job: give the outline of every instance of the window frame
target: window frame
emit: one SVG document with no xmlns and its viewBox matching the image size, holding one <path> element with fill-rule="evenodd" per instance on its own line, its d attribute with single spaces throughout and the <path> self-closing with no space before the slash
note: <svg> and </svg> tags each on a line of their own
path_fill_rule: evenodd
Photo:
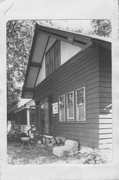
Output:
<svg viewBox="0 0 119 180">
<path fill-rule="evenodd" d="M 65 94 L 64 94 L 60 96 L 59 95 L 58 102 L 58 107 L 59 121 L 62 122 L 66 122 L 66 105 Z M 60 106 L 59 101 L 60 103 L 60 97 L 64 97 L 64 108 L 61 109 L 64 109 L 64 120 L 60 119 L 61 115 L 60 117 L 60 108 L 61 110 Z"/>
<path fill-rule="evenodd" d="M 75 121 L 75 117 L 74 104 L 75 104 L 74 101 L 74 94 L 75 96 L 74 91 L 70 91 L 71 92 L 67 92 L 66 94 L 66 105 L 65 103 L 66 107 L 66 116 L 67 122 L 75 122 L 74 119 Z M 67 109 L 68 111 L 68 101 L 67 97 L 69 97 L 67 95 L 71 93 L 72 92 L 73 94 L 73 117 L 69 117 L 68 114 Z"/>
<path fill-rule="evenodd" d="M 82 87 L 75 90 L 75 106 L 76 118 L 75 117 L 76 121 L 77 122 L 82 122 L 86 121 L 86 94 L 85 87 Z M 84 119 L 82 120 L 77 120 L 77 91 L 81 89 L 83 89 L 84 101 Z"/>
</svg>

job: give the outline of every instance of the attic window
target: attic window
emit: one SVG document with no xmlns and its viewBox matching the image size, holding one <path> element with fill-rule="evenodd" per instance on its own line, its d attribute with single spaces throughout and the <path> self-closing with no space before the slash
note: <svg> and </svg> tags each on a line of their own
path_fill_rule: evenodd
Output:
<svg viewBox="0 0 119 180">
<path fill-rule="evenodd" d="M 61 57 L 60 46 L 60 42 L 58 39 L 51 47 L 47 52 L 45 57 L 46 65 L 46 76 L 47 76 L 54 72 L 61 64 Z"/>
</svg>

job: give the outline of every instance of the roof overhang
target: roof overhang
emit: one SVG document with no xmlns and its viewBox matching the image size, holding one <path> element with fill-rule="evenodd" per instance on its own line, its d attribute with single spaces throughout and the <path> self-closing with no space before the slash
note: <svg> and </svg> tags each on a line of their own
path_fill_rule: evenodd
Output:
<svg viewBox="0 0 119 180">
<path fill-rule="evenodd" d="M 86 47 L 93 45 L 91 44 L 99 42 L 109 48 L 111 47 L 111 44 L 103 39 L 101 38 L 102 39 L 93 38 L 93 37 L 77 33 L 67 31 L 49 27 L 45 26 L 42 26 L 38 24 L 36 24 L 33 40 L 30 54 L 25 79 L 24 85 L 22 91 L 22 98 L 32 98 L 33 100 L 34 92 L 34 88 L 36 85 L 38 75 L 42 66 L 42 62 L 44 58 L 47 47 L 50 37 L 52 37 L 60 40 L 65 41 L 71 44 L 81 47 L 81 49 L 88 48 Z"/>
<path fill-rule="evenodd" d="M 15 111 L 18 107 L 18 104 L 17 104 L 13 106 L 7 110 L 7 114 L 9 114 L 13 112 L 14 112 L 14 109 Z"/>
<path fill-rule="evenodd" d="M 14 111 L 15 114 L 28 108 L 22 106 L 18 108 Z"/>
<path fill-rule="evenodd" d="M 22 91 L 22 98 L 33 98 L 34 87 L 39 73 L 41 66 L 42 68 L 42 63 L 44 55 L 47 45 L 49 37 L 49 34 L 45 35 L 41 33 L 39 33 L 37 28 L 35 28 L 34 36 L 31 49 L 30 53 L 29 60 L 26 73 L 24 85 Z"/>
</svg>

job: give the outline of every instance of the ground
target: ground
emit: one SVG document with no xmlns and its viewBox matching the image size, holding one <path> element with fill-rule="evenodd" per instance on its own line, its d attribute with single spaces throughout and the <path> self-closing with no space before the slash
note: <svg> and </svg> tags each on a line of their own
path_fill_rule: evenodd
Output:
<svg viewBox="0 0 119 180">
<path fill-rule="evenodd" d="M 8 157 L 8 164 L 15 165 L 26 165 L 30 164 L 34 165 L 47 164 L 85 164 L 106 164 L 110 163 L 110 152 L 109 155 L 109 160 L 107 161 L 104 156 L 103 157 L 97 149 L 83 148 L 79 153 L 75 154 L 71 155 L 73 154 L 64 153 L 63 157 L 59 158 L 54 155 L 53 155 L 51 146 L 47 146 L 42 144 L 34 143 L 31 144 L 32 148 L 30 149 L 31 148 L 27 145 L 24 146 L 24 148 L 22 148 L 22 143 L 20 142 L 8 142 L 8 151 L 7 149 Z"/>
<path fill-rule="evenodd" d="M 52 149 L 53 148 L 49 147 L 42 146 L 38 144 L 32 144 L 32 149 L 31 149 L 26 145 L 22 150 L 22 144 L 20 143 L 16 143 L 17 142 L 13 143 L 8 143 L 8 164 L 14 165 L 19 164 L 19 165 L 30 164 L 51 164 L 56 163 L 60 164 L 65 163 L 74 163 L 74 161 L 76 161 L 75 163 L 82 163 L 75 157 L 69 157 L 63 156 L 65 157 L 59 158 L 57 157 L 52 154 Z"/>
</svg>

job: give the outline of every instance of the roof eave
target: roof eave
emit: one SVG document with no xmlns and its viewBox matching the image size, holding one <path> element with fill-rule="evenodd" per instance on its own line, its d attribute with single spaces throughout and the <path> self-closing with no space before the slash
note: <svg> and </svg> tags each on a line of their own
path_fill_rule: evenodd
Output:
<svg viewBox="0 0 119 180">
<path fill-rule="evenodd" d="M 94 43 L 98 43 L 105 46 L 106 47 L 110 49 L 111 49 L 111 42 L 108 42 L 103 39 L 99 39 L 81 34 L 80 33 L 70 32 L 63 30 L 50 27 L 43 26 L 38 24 L 36 24 L 35 29 L 32 45 L 30 53 L 29 60 L 26 72 L 25 78 L 24 85 L 22 89 L 22 98 L 26 98 L 25 94 L 28 92 L 31 93 L 31 97 L 26 97 L 29 98 L 33 98 L 34 94 L 34 88 L 37 80 L 38 74 L 36 78 L 36 79 L 34 83 L 34 87 L 32 88 L 27 88 L 25 87 L 27 82 L 27 80 L 29 73 L 31 67 L 39 67 L 38 73 L 39 73 L 41 67 L 41 63 L 33 63 L 32 60 L 33 53 L 35 45 L 36 40 L 37 38 L 37 34 L 40 32 L 45 33 L 49 36 L 53 36 L 60 39 L 65 41 L 69 41 L 69 36 L 72 39 L 74 44 L 77 43 L 77 44 L 79 43 L 83 45 L 81 46 L 89 46 L 93 44 Z"/>
</svg>

